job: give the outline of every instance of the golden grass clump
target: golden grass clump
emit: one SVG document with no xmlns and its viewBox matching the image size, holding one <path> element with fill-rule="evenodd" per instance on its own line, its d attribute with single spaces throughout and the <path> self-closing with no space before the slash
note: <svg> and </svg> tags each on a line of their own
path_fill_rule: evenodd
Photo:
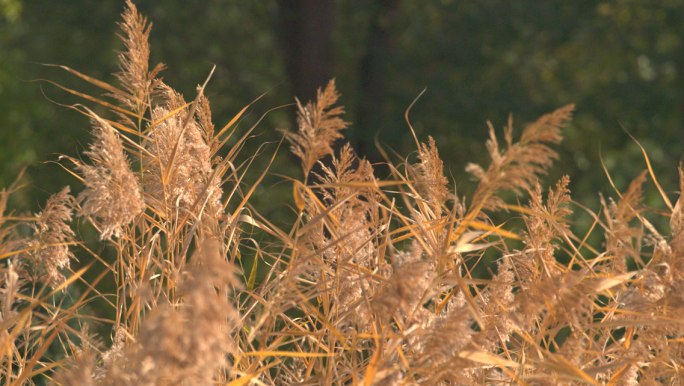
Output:
<svg viewBox="0 0 684 386">
<path fill-rule="evenodd" d="M 90 96 L 88 100 L 110 110 L 115 121 L 80 105 L 72 107 L 91 119 L 93 142 L 85 152 L 90 162 L 67 158 L 75 164 L 73 175 L 84 185 L 75 199 L 67 186 L 51 198 L 36 216 L 7 214 L 8 196 L 19 188 L 18 182 L 0 193 L 0 380 L 9 385 L 385 385 L 682 385 L 684 327 L 684 192 L 673 205 L 651 171 L 639 173 L 625 191 L 603 199 L 597 213 L 571 200 L 569 177 L 564 177 L 545 193 L 540 181 L 558 155 L 552 147 L 562 142 L 561 129 L 571 121 L 574 105 L 565 106 L 526 126 L 516 142 L 513 121 L 509 118 L 500 144 L 493 125 L 489 123 L 489 165 L 466 164 L 478 185 L 471 197 L 460 198 L 447 177 L 435 140 L 416 141 L 417 155 L 395 162 L 387 156 L 391 178 L 378 180 L 369 161 L 358 158 L 349 144 L 333 151 L 346 126 L 334 80 L 318 92 L 317 100 L 303 104 L 297 99 L 298 128 L 283 133 L 304 172 L 303 181 L 292 179 L 296 219 L 289 229 L 279 229 L 248 203 L 264 172 L 253 186 L 244 187 L 245 166 L 237 161 L 251 130 L 229 143 L 242 112 L 217 131 L 202 84 L 191 103 L 157 77 L 164 65 L 149 66 L 149 25 L 129 0 L 121 24 L 125 51 L 119 53 L 119 86 L 107 84 L 68 68 L 62 68 L 103 89 L 112 103 Z M 71 227 L 73 212 L 95 229 L 104 248 L 91 249 Z M 649 178 L 662 194 L 666 210 L 653 210 L 640 203 Z M 587 235 L 575 235 L 573 211 L 586 211 L 593 220 Z M 669 216 L 669 231 L 658 231 L 661 215 Z M 111 344 L 91 332 L 94 326 L 112 337 Z M 505 202 L 507 191 L 519 194 L 516 203 Z M 590 245 L 594 232 L 604 237 L 603 244 Z M 684 191 L 684 168 L 679 166 L 680 190 Z M 76 254 L 81 259 L 79 268 L 71 268 Z"/>
</svg>

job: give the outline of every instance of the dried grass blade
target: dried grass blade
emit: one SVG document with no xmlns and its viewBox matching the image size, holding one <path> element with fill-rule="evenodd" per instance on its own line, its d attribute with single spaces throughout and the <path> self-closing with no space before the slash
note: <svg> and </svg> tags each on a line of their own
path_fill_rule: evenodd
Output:
<svg viewBox="0 0 684 386">
<path fill-rule="evenodd" d="M 410 129 L 414 139 L 416 143 L 417 149 L 421 149 L 420 143 L 417 138 L 415 131 L 412 126 L 409 119 L 409 114 L 410 110 L 413 106 L 418 100 L 426 91 L 427 87 L 422 90 L 405 111 L 405 119 Z"/>
<path fill-rule="evenodd" d="M 183 105 L 175 109 L 167 114 L 163 117 L 154 122 L 147 128 L 143 131 L 143 134 L 145 134 L 155 127 L 159 124 L 163 122 L 167 119 L 175 115 L 179 112 L 181 111 L 192 104 L 194 102 L 188 102 Z"/>
<path fill-rule="evenodd" d="M 230 382 L 227 386 L 242 386 L 246 385 L 251 382 L 251 381 L 255 376 L 256 378 L 256 374 L 249 374 L 244 376 L 243 376 Z"/>
<path fill-rule="evenodd" d="M 83 113 L 92 119 L 100 120 L 105 122 L 109 124 L 122 131 L 146 138 L 145 136 L 141 136 L 138 132 L 127 127 L 117 122 L 111 121 L 107 119 L 103 118 L 99 116 L 87 107 L 80 105 L 89 113 Z M 157 157 L 131 139 L 124 135 L 120 135 L 120 138 L 125 142 L 129 144 L 138 151 L 155 160 L 157 160 Z"/>
<path fill-rule="evenodd" d="M 606 386 L 612 386 L 620 384 L 622 380 L 623 375 L 630 369 L 632 365 L 631 363 L 628 363 L 623 366 L 617 371 L 613 373 L 613 374 L 606 384 Z"/>
<path fill-rule="evenodd" d="M 0 256 L 0 260 L 10 257 L 14 255 L 26 252 L 35 251 L 44 247 L 45 246 L 37 246 L 33 247 L 25 248 L 5 253 L 1 255 Z M 64 243 L 45 245 L 46 246 L 50 246 L 71 245 L 77 245 L 77 243 L 75 242 L 67 242 L 69 243 Z"/>
<path fill-rule="evenodd" d="M 649 173 L 653 180 L 663 199 L 670 210 L 673 211 L 673 206 L 671 202 L 658 182 L 652 168 L 650 161 L 644 148 L 630 133 L 625 130 L 630 137 L 641 149 L 645 159 L 649 172 Z"/>
<path fill-rule="evenodd" d="M 601 322 L 593 323 L 586 326 L 589 328 L 596 328 L 615 327 L 619 328 L 623 327 L 632 326 L 636 327 L 664 325 L 676 323 L 681 323 L 681 319 L 677 319 L 660 317 L 657 319 L 650 319 L 628 320 L 616 320 L 605 322 Z"/>
<path fill-rule="evenodd" d="M 485 325 L 474 299 L 462 277 L 461 277 L 459 272 L 456 272 L 454 276 L 458 284 L 462 291 L 465 296 L 466 304 L 471 313 L 471 314 L 478 324 L 481 329 L 483 329 Z"/>
<path fill-rule="evenodd" d="M 58 162 L 52 161 L 46 161 L 46 163 L 50 163 L 54 162 L 70 174 L 72 175 L 82 182 L 85 180 L 79 175 Z M 68 156 L 64 155 L 60 155 L 57 159 L 61 159 L 65 158 L 71 161 L 76 165 L 79 165 L 80 161 Z"/>
<path fill-rule="evenodd" d="M 261 182 L 267 173 L 273 162 L 277 154 L 279 148 L 282 143 L 282 139 L 278 146 L 271 159 L 267 167 L 257 180 L 251 187 L 238 206 L 234 212 L 234 214 L 240 213 L 243 208 L 246 204 L 248 200 L 254 192 L 256 188 Z"/>
<path fill-rule="evenodd" d="M 2 221 L 37 221 L 38 219 L 38 217 L 27 217 L 29 216 L 24 217 L 20 216 L 21 217 L 9 216 L 2 216 Z"/>
<path fill-rule="evenodd" d="M 309 309 L 309 313 L 315 315 L 318 319 L 318 321 L 327 327 L 335 336 L 342 344 L 344 348 L 347 348 L 348 341 L 344 337 L 332 323 L 327 319 L 326 315 L 322 315 L 318 310 L 316 306 L 312 305 L 306 296 L 294 285 L 292 285 L 293 288 L 302 300 L 302 305 L 306 305 Z"/>
<path fill-rule="evenodd" d="M 229 169 L 232 173 L 223 182 L 230 180 L 232 178 L 234 185 L 227 197 L 223 199 L 222 204 L 223 210 L 226 210 L 234 195 L 238 192 L 242 195 L 244 194 L 241 188 L 242 182 L 255 159 L 255 156 L 251 156 L 248 160 L 244 162 L 236 169 L 230 159 L 226 158 L 217 168 L 220 169 L 219 175 L 222 179 Z M 245 165 L 243 174 L 238 177 L 238 170 L 242 169 Z M 262 143 L 257 152 L 260 152 L 261 148 L 266 145 Z"/>
<path fill-rule="evenodd" d="M 277 107 L 272 109 L 267 110 L 259 119 L 236 143 L 231 149 L 228 154 L 225 158 L 232 162 L 237 153 L 241 147 L 257 126 L 265 117 L 269 113 L 281 107 Z M 231 137 L 227 137 L 215 148 L 217 149 L 221 148 L 227 141 Z"/>
<path fill-rule="evenodd" d="M 468 350 L 464 350 L 459 353 L 458 356 L 465 359 L 475 362 L 489 365 L 493 365 L 501 367 L 513 367 L 517 368 L 521 366 L 519 363 L 506 359 L 500 358 L 482 351 Z"/>
<path fill-rule="evenodd" d="M 523 238 L 516 234 L 506 230 L 500 228 L 505 224 L 497 226 L 493 226 L 479 221 L 470 221 L 470 227 L 483 230 L 489 231 L 510 239 L 518 240 L 522 240 Z"/>
<path fill-rule="evenodd" d="M 364 386 L 370 386 L 372 385 L 379 366 L 380 365 L 381 347 L 376 347 L 374 352 L 366 369 L 366 374 L 364 378 Z"/>
<path fill-rule="evenodd" d="M 294 241 L 290 237 L 277 227 L 271 223 L 262 216 L 248 203 L 248 207 L 262 220 L 258 221 L 252 218 L 251 221 L 255 222 L 259 228 L 264 230 L 268 233 L 280 239 L 286 243 L 286 245 L 291 247 L 295 245 Z"/>
<path fill-rule="evenodd" d="M 599 292 L 609 289 L 617 285 L 622 284 L 628 281 L 633 276 L 638 272 L 634 271 L 608 278 L 602 278 L 598 280 L 598 281 L 594 283 L 594 291 Z"/>
<path fill-rule="evenodd" d="M 216 134 L 216 137 L 218 137 L 225 133 L 235 122 L 237 122 L 247 109 L 256 102 L 264 96 L 267 94 L 265 92 L 258 97 L 250 103 L 247 105 L 237 114 Z"/>
<path fill-rule="evenodd" d="M 390 186 L 401 185 L 409 185 L 415 183 L 415 181 L 408 180 L 406 181 L 355 181 L 340 183 L 319 184 L 315 185 L 309 185 L 310 188 L 338 188 L 342 187 L 363 188 L 374 188 Z"/>
<path fill-rule="evenodd" d="M 420 238 L 419 235 L 413 227 L 417 227 L 421 232 L 425 232 L 425 230 L 422 225 L 423 224 L 418 223 L 412 225 L 408 219 L 399 211 L 395 212 L 395 214 L 401 221 L 411 234 L 415 237 L 415 239 L 421 246 L 425 251 L 430 249 L 421 236 Z M 389 198 L 384 195 L 384 199 L 387 204 L 391 206 L 395 206 L 393 202 L 389 202 Z M 402 197 L 407 206 L 410 206 L 405 194 L 402 194 Z M 393 239 L 393 241 L 397 239 Z"/>
<path fill-rule="evenodd" d="M 45 79 L 37 79 L 30 82 L 35 82 L 40 81 L 49 83 L 54 85 L 71 94 L 78 96 L 96 103 L 108 108 L 122 113 L 128 115 L 132 116 L 141 120 L 148 121 L 148 119 L 128 110 L 122 108 L 111 104 L 107 102 L 102 100 L 80 92 L 70 89 L 59 84 L 55 82 Z"/>
<path fill-rule="evenodd" d="M 588 374 L 579 368 L 575 366 L 566 359 L 560 356 L 554 356 L 551 361 L 539 363 L 539 367 L 545 367 L 557 373 L 562 374 L 571 379 L 578 380 L 591 384 L 591 385 L 602 386 L 602 384 L 598 382 Z"/>
<path fill-rule="evenodd" d="M 247 289 L 251 292 L 254 288 L 255 283 L 256 279 L 258 263 L 260 255 L 260 253 L 258 249 L 257 250 L 257 254 L 253 260 L 253 263 L 249 278 L 248 277 L 247 285 Z"/>
<path fill-rule="evenodd" d="M 209 188 L 216 177 L 220 168 L 215 168 L 214 170 L 208 179 L 202 190 L 193 204 L 187 212 L 183 218 L 178 224 L 177 229 L 173 236 L 174 241 L 178 235 L 178 234 L 182 232 L 184 226 L 196 209 L 200 202 L 202 202 L 202 209 L 200 213 L 203 211 L 204 207 L 209 200 L 210 196 L 206 194 Z M 196 228 L 197 222 L 193 228 Z"/>
<path fill-rule="evenodd" d="M 142 104 L 142 101 L 140 101 L 134 96 L 124 91 L 114 87 L 105 82 L 95 79 L 81 73 L 66 66 L 61 65 L 49 64 L 40 63 L 41 65 L 51 67 L 58 67 L 63 69 L 79 77 L 96 86 L 118 95 L 137 102 Z"/>
<path fill-rule="evenodd" d="M 311 358 L 332 357 L 336 354 L 332 353 L 309 353 L 303 352 L 299 353 L 286 351 L 254 351 L 252 352 L 245 352 L 240 355 L 251 357 L 249 356 L 263 357 L 282 356 L 286 357 L 307 358 Z"/>
<path fill-rule="evenodd" d="M 126 132 L 138 136 L 142 135 L 138 131 L 130 129 L 123 125 L 117 122 L 112 121 L 102 118 L 98 116 L 97 118 L 102 120 L 124 132 Z M 70 105 L 66 105 L 62 104 L 52 101 L 52 102 L 59 106 L 67 108 L 73 109 L 86 116 L 93 119 L 93 115 L 80 110 L 77 106 L 83 107 L 85 110 L 91 111 L 85 106 L 80 104 Z"/>
<path fill-rule="evenodd" d="M 297 183 L 293 183 L 293 195 L 297 209 L 301 212 L 303 212 L 305 208 L 306 203 L 304 198 Z"/>
<path fill-rule="evenodd" d="M 85 106 L 80 104 L 77 104 L 73 106 L 66 106 L 76 110 L 82 114 L 88 117 L 104 121 L 109 124 L 113 126 L 121 131 L 138 136 L 141 134 L 137 131 L 129 128 L 117 122 L 111 121 L 107 119 L 98 116 L 91 110 Z M 84 112 L 77 108 L 76 106 L 84 107 L 83 108 L 89 112 Z M 125 136 L 121 136 L 125 138 Z"/>
<path fill-rule="evenodd" d="M 66 364 L 72 359 L 70 358 L 64 358 L 64 359 L 48 364 L 44 364 L 39 370 L 35 370 L 31 372 L 28 376 L 29 379 L 34 377 L 34 376 L 42 374 L 52 369 L 57 367 L 61 367 Z"/>
</svg>

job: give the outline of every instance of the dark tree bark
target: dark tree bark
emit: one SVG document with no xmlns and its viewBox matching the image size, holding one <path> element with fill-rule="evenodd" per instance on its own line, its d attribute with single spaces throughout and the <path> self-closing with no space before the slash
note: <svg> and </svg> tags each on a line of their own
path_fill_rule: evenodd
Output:
<svg viewBox="0 0 684 386">
<path fill-rule="evenodd" d="M 387 68 L 387 59 L 392 53 L 391 29 L 398 12 L 399 0 L 376 0 L 376 12 L 372 20 L 371 28 L 366 45 L 366 53 L 360 63 L 359 97 L 357 108 L 357 118 L 355 134 L 356 151 L 359 156 L 368 158 L 372 161 L 380 161 L 379 156 L 374 149 L 374 135 L 382 126 L 383 102 L 386 97 L 387 90 L 384 73 Z"/>
<path fill-rule="evenodd" d="M 294 94 L 304 103 L 309 100 L 315 99 L 317 89 L 325 86 L 332 77 L 333 57 L 332 35 L 335 19 L 335 9 L 333 0 L 277 0 L 280 26 L 278 32 L 283 43 L 287 74 L 290 79 Z"/>
<path fill-rule="evenodd" d="M 282 42 L 287 72 L 294 94 L 303 102 L 315 99 L 317 89 L 325 85 L 333 76 L 333 47 L 332 36 L 335 20 L 335 5 L 333 0 L 277 0 L 279 24 L 277 31 Z M 349 138 L 359 156 L 368 158 L 372 161 L 382 161 L 373 146 L 375 132 L 382 127 L 383 105 L 387 92 L 385 71 L 387 67 L 387 60 L 392 54 L 392 27 L 399 10 L 399 0 L 375 0 L 371 7 L 373 14 L 368 37 L 364 47 L 365 53 L 360 62 L 357 102 L 355 108 L 357 118 Z"/>
</svg>

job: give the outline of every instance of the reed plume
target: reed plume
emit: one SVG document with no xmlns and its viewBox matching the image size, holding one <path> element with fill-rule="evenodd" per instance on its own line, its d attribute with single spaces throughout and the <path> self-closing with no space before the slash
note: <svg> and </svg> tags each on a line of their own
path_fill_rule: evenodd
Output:
<svg viewBox="0 0 684 386">
<path fill-rule="evenodd" d="M 94 141 L 85 153 L 93 160 L 93 165 L 79 163 L 78 168 L 82 175 L 86 189 L 79 194 L 78 199 L 81 204 L 80 215 L 97 222 L 100 229 L 100 240 L 122 237 L 124 231 L 123 227 L 131 223 L 145 208 L 141 186 L 138 178 L 132 171 L 118 132 L 106 121 L 93 113 L 92 121 Z"/>
<path fill-rule="evenodd" d="M 302 105 L 300 101 L 296 100 L 298 111 L 297 115 L 298 129 L 295 133 L 284 131 L 286 137 L 292 145 L 290 150 L 300 158 L 305 177 L 319 159 L 333 153 L 332 144 L 343 136 L 339 131 L 344 129 L 349 125 L 338 116 L 344 112 L 341 106 L 331 107 L 337 102 L 339 95 L 335 87 L 335 83 L 332 79 L 323 90 L 319 89 L 317 93 L 317 101 Z"/>
<path fill-rule="evenodd" d="M 49 197 L 44 210 L 36 215 L 37 221 L 31 225 L 35 233 L 34 239 L 27 244 L 38 249 L 32 253 L 32 262 L 45 272 L 43 276 L 45 281 L 53 288 L 66 281 L 64 275 L 59 272 L 58 268 L 69 268 L 71 259 L 76 258 L 69 249 L 69 244 L 73 244 L 74 233 L 69 224 L 72 219 L 72 207 L 74 199 L 69 193 L 71 189 L 67 186 L 58 193 Z"/>
<path fill-rule="evenodd" d="M 144 176 L 145 190 L 153 201 L 153 206 L 167 210 L 157 210 L 170 216 L 177 208 L 185 212 L 193 208 L 198 200 L 206 198 L 207 206 L 206 213 L 210 219 L 222 213 L 220 179 L 213 173 L 211 156 L 212 152 L 210 132 L 214 127 L 207 122 L 210 112 L 207 102 L 200 111 L 204 120 L 202 126 L 192 119 L 187 122 L 188 109 L 182 96 L 166 85 L 162 83 L 158 87 L 158 91 L 163 98 L 164 103 L 152 111 L 152 120 L 159 123 L 151 129 L 146 147 L 151 156 L 145 160 L 146 172 Z M 210 141 L 205 143 L 205 138 Z M 170 113 L 177 110 L 175 114 Z"/>
</svg>

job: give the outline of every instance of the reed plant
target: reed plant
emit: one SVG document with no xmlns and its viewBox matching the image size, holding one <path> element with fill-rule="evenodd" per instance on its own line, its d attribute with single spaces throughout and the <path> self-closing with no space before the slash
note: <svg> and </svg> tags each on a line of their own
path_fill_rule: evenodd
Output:
<svg viewBox="0 0 684 386">
<path fill-rule="evenodd" d="M 563 107 L 524 127 L 519 136 L 510 117 L 500 138 L 489 122 L 489 165 L 465 165 L 478 186 L 471 197 L 460 197 L 446 176 L 435 140 L 415 138 L 416 155 L 395 162 L 386 155 L 391 177 L 380 181 L 368 161 L 356 157 L 350 145 L 334 146 L 347 126 L 334 80 L 319 90 L 316 101 L 296 102 L 298 129 L 282 133 L 302 167 L 304 179 L 287 178 L 293 187 L 292 207 L 297 216 L 290 229 L 281 229 L 248 203 L 266 171 L 250 186 L 243 182 L 253 155 L 240 162 L 240 153 L 254 128 L 239 133 L 236 125 L 245 109 L 220 128 L 214 126 L 204 84 L 190 102 L 161 80 L 162 65 L 150 66 L 149 25 L 129 0 L 120 23 L 125 50 L 119 54 L 118 86 L 105 83 L 66 67 L 61 68 L 106 91 L 104 98 L 64 88 L 92 106 L 71 106 L 90 119 L 93 140 L 81 159 L 62 156 L 60 162 L 82 189 L 75 197 L 67 186 L 48 200 L 40 213 L 30 216 L 12 214 L 7 207 L 8 196 L 20 188 L 19 182 L 0 192 L 0 255 L 1 259 L 0 378 L 4 385 L 216 385 L 681 385 L 684 336 L 684 169 L 680 167 L 680 191 L 674 206 L 649 169 L 637 174 L 628 188 L 593 211 L 571 200 L 567 176 L 546 190 L 538 183 L 557 157 L 553 147 L 562 141 L 562 128 L 571 121 L 574 105 Z M 91 225 L 115 256 L 112 260 L 88 248 L 72 229 L 75 219 Z M 666 209 L 656 210 L 641 205 L 642 189 L 649 177 L 660 192 Z M 569 218 L 573 210 L 587 211 L 594 220 L 586 234 L 576 236 Z M 93 323 L 111 330 L 111 345 L 89 331 Z M 79 283 L 85 290 L 70 304 L 60 295 Z M 659 230 L 648 219 L 651 215 L 669 217 L 669 229 Z M 96 299 L 111 309 L 101 314 L 83 311 Z M 602 245 L 590 245 L 587 241 L 595 232 L 605 236 Z M 69 269 L 77 250 L 84 268 Z M 103 279 L 115 282 L 115 291 L 105 292 Z M 516 202 L 505 202 L 509 191 L 518 194 Z M 92 281 L 83 274 L 100 268 Z M 511 226 L 517 219 L 524 230 Z"/>
</svg>

